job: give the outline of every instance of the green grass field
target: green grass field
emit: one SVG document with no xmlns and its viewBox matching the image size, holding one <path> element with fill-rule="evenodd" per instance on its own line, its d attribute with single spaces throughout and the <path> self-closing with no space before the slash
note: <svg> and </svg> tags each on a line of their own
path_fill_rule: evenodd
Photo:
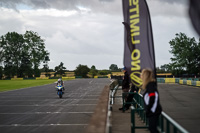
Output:
<svg viewBox="0 0 200 133">
<path fill-rule="evenodd" d="M 13 90 L 18 89 L 37 86 L 48 84 L 49 84 L 53 83 L 57 81 L 57 79 L 49 79 L 47 80 L 0 80 L 0 92 L 5 91 Z"/>
</svg>

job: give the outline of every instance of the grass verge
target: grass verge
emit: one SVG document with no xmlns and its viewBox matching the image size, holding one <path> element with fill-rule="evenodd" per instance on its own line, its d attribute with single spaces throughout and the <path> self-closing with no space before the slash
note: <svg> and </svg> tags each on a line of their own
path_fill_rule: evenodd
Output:
<svg viewBox="0 0 200 133">
<path fill-rule="evenodd" d="M 42 85 L 49 84 L 53 83 L 57 81 L 57 79 L 50 79 L 46 80 L 0 80 L 0 92 L 12 90 L 18 89 L 31 87 L 38 86 Z"/>
</svg>

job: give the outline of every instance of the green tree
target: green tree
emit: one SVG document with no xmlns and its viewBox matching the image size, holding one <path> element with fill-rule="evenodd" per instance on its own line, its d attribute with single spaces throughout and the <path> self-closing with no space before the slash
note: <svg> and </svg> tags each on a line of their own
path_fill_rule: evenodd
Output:
<svg viewBox="0 0 200 133">
<path fill-rule="evenodd" d="M 49 56 L 46 56 L 44 61 L 42 62 L 44 63 L 42 71 L 43 70 L 45 72 L 45 76 L 48 77 L 50 77 L 50 74 L 47 73 L 50 72 L 48 64 L 49 60 L 50 62 Z"/>
<path fill-rule="evenodd" d="M 171 59 L 172 63 L 170 63 L 170 67 L 169 67 L 172 71 L 173 74 L 180 74 L 184 72 L 184 71 L 189 74 L 195 74 L 199 73 L 200 69 L 200 39 L 198 44 L 197 42 L 196 42 L 194 37 L 192 38 L 185 36 L 187 35 L 183 33 L 179 33 L 178 35 L 177 33 L 175 39 L 173 39 L 169 42 L 170 44 L 171 50 L 168 52 L 172 53 L 173 57 Z"/>
<path fill-rule="evenodd" d="M 99 70 L 98 74 L 101 75 L 107 75 L 111 73 L 109 70 Z"/>
<path fill-rule="evenodd" d="M 22 77 L 28 76 L 29 77 L 33 77 L 33 73 L 32 64 L 28 55 L 23 55 L 23 56 L 21 60 L 21 64 L 19 70 L 19 75 L 17 76 Z"/>
<path fill-rule="evenodd" d="M 163 64 L 165 65 L 161 65 L 160 68 L 161 72 L 165 73 L 170 72 L 171 72 L 171 69 L 170 64 Z"/>
<path fill-rule="evenodd" d="M 91 74 L 94 79 L 94 75 L 95 77 L 98 73 L 98 71 L 94 65 L 93 65 L 90 70 L 89 74 Z"/>
<path fill-rule="evenodd" d="M 115 64 L 111 64 L 111 66 L 109 68 L 110 71 L 119 71 L 118 66 Z"/>
<path fill-rule="evenodd" d="M 48 51 L 45 50 L 44 40 L 35 32 L 31 31 L 25 31 L 27 32 L 23 35 L 16 32 L 8 32 L 7 34 L 0 37 L 0 63 L 3 63 L 5 75 L 8 77 L 12 77 L 16 75 L 19 77 L 30 76 L 32 77 L 33 73 L 33 71 L 35 76 L 39 76 L 39 70 L 38 68 L 41 62 L 45 60 L 45 57 L 49 55 Z"/>
<path fill-rule="evenodd" d="M 48 61 L 50 61 L 50 59 L 46 60 L 47 57 L 49 57 L 49 53 L 46 49 L 45 51 L 45 45 L 44 41 L 46 41 L 40 37 L 42 36 L 39 36 L 37 32 L 30 31 L 26 31 L 25 35 L 24 33 L 25 46 L 28 46 L 28 52 L 30 56 L 31 61 L 33 65 L 33 67 L 34 75 L 37 76 L 41 73 L 39 73 L 39 68 L 38 68 L 42 62 L 45 62 L 47 64 Z"/>
<path fill-rule="evenodd" d="M 156 72 L 158 73 L 162 73 L 161 69 L 159 68 L 161 67 L 156 67 Z"/>
<path fill-rule="evenodd" d="M 24 42 L 24 40 L 23 35 L 19 34 L 16 32 L 9 32 L 5 35 L 0 37 L 0 54 L 1 60 L 4 64 L 5 68 L 5 74 L 9 77 L 11 77 L 15 75 L 19 75 L 19 67 L 21 66 L 21 62 L 23 55 L 22 57 L 22 52 L 25 51 L 26 48 L 23 46 Z"/>
<path fill-rule="evenodd" d="M 55 75 L 59 74 L 61 76 L 65 73 L 66 69 L 66 67 L 64 67 L 64 63 L 61 62 L 60 65 L 56 66 L 55 69 Z"/>
<path fill-rule="evenodd" d="M 76 68 L 75 73 L 76 76 L 82 76 L 83 78 L 87 78 L 87 75 L 90 70 L 87 65 L 83 65 L 79 64 Z"/>
<path fill-rule="evenodd" d="M 15 72 L 13 70 L 12 63 L 8 62 L 6 64 L 5 62 L 4 73 L 6 77 L 6 78 L 10 78 L 15 75 L 14 74 L 13 72 Z"/>
<path fill-rule="evenodd" d="M 3 75 L 3 68 L 4 67 L 0 66 L 0 79 L 2 79 Z"/>
</svg>

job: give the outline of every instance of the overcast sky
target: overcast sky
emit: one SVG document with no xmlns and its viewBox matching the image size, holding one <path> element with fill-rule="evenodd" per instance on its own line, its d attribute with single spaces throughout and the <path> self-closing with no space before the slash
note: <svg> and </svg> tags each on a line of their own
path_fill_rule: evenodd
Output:
<svg viewBox="0 0 200 133">
<path fill-rule="evenodd" d="M 26 30 L 31 30 L 38 33 L 45 40 L 46 48 L 50 53 L 50 58 L 49 67 L 53 69 L 61 63 L 62 61 L 67 70 L 73 70 L 80 64 L 90 66 L 95 65 L 97 69 L 109 69 L 110 64 L 116 64 L 121 68 L 123 67 L 124 37 L 124 28 L 122 24 L 123 19 L 122 10 L 122 0 L 0 0 L 0 35 L 4 35 L 8 32 L 13 32 L 13 31 L 24 34 Z M 152 23 L 156 58 L 156 66 L 160 66 L 169 63 L 171 55 L 169 52 L 170 48 L 169 41 L 174 38 L 176 33 L 182 32 L 191 37 L 196 37 L 197 41 L 198 35 L 194 30 L 188 15 L 188 0 L 147 0 L 150 11 Z"/>
</svg>

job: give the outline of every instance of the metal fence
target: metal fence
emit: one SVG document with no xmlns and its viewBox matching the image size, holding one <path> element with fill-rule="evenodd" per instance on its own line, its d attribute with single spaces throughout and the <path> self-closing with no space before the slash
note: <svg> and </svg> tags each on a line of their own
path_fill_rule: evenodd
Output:
<svg viewBox="0 0 200 133">
<path fill-rule="evenodd" d="M 145 114 L 144 107 L 144 103 L 142 94 L 134 93 L 134 97 L 132 102 L 131 103 L 133 106 L 131 108 L 131 132 L 134 133 L 135 133 L 135 129 L 139 129 L 148 128 L 148 120 Z M 170 117 L 164 112 L 162 112 L 159 118 L 159 123 L 157 127 L 160 133 L 187 133 L 189 132 L 182 127 Z M 137 113 L 141 119 L 145 124 L 144 126 L 139 126 L 135 125 L 135 113 Z M 126 104 L 130 104 L 130 102 L 129 103 L 123 102 L 124 107 L 125 105 Z M 123 100 L 124 102 L 124 98 L 123 96 Z"/>
</svg>

